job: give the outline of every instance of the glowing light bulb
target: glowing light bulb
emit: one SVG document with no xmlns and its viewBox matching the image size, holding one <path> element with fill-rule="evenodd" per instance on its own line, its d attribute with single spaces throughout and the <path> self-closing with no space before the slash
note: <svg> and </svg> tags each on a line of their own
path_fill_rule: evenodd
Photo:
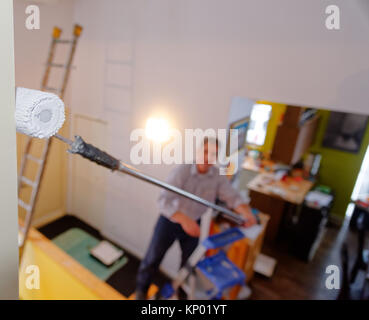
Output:
<svg viewBox="0 0 369 320">
<path fill-rule="evenodd" d="M 170 128 L 169 124 L 167 120 L 163 118 L 156 118 L 152 117 L 147 120 L 146 125 L 145 131 L 146 135 L 147 138 L 155 142 L 159 142 L 160 143 L 168 141 L 170 138 Z"/>
</svg>

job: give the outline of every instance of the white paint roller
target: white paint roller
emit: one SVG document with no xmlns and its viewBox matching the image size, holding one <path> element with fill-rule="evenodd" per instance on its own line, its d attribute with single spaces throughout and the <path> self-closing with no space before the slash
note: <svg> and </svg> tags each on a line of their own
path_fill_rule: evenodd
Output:
<svg viewBox="0 0 369 320">
<path fill-rule="evenodd" d="M 57 133 L 57 132 L 62 126 L 65 120 L 65 110 L 63 101 L 56 95 L 51 93 L 19 87 L 16 87 L 16 108 L 15 113 L 16 127 L 17 131 L 30 136 L 43 139 L 44 138 L 49 138 Z"/>
</svg>

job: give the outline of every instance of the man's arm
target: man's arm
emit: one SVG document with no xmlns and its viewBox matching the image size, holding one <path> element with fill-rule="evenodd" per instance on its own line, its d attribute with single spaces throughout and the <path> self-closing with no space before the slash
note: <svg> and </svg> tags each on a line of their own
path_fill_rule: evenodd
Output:
<svg viewBox="0 0 369 320">
<path fill-rule="evenodd" d="M 255 224 L 257 221 L 255 217 L 251 211 L 251 209 L 249 205 L 245 203 L 238 205 L 237 207 L 233 209 L 236 212 L 240 214 L 246 219 L 245 226 L 245 227 L 249 227 Z"/>
<path fill-rule="evenodd" d="M 252 214 L 251 209 L 241 196 L 239 192 L 235 190 L 230 182 L 225 176 L 221 176 L 219 185 L 218 190 L 218 195 L 221 200 L 226 203 L 228 207 L 232 209 L 237 213 L 241 215 L 246 219 L 245 226 L 249 227 L 253 225 L 257 222 L 255 216 Z"/>
<path fill-rule="evenodd" d="M 172 221 L 180 224 L 184 231 L 189 235 L 193 237 L 199 237 L 200 235 L 200 228 L 196 221 L 195 221 L 183 213 L 179 211 L 175 213 L 174 213 L 171 218 Z"/>
</svg>

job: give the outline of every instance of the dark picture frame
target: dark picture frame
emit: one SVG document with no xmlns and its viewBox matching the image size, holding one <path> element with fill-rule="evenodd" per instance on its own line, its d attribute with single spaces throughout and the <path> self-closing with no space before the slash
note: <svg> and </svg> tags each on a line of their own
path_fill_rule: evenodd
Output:
<svg viewBox="0 0 369 320">
<path fill-rule="evenodd" d="M 328 148 L 335 149 L 347 152 L 355 153 L 359 152 L 362 142 L 363 137 L 365 133 L 368 122 L 368 116 L 357 114 L 348 113 L 332 111 L 330 113 L 322 144 L 323 146 Z"/>
</svg>

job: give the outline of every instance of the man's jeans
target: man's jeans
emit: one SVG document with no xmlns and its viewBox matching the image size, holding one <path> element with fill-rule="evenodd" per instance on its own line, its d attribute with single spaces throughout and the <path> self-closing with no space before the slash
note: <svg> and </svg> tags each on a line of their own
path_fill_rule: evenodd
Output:
<svg viewBox="0 0 369 320">
<path fill-rule="evenodd" d="M 161 215 L 156 224 L 150 244 L 145 256 L 140 265 L 136 282 L 136 291 L 146 293 L 158 268 L 166 253 L 176 239 L 178 240 L 182 251 L 181 267 L 184 265 L 198 244 L 198 238 L 192 237 L 185 233 L 180 224 L 173 222 Z"/>
</svg>

